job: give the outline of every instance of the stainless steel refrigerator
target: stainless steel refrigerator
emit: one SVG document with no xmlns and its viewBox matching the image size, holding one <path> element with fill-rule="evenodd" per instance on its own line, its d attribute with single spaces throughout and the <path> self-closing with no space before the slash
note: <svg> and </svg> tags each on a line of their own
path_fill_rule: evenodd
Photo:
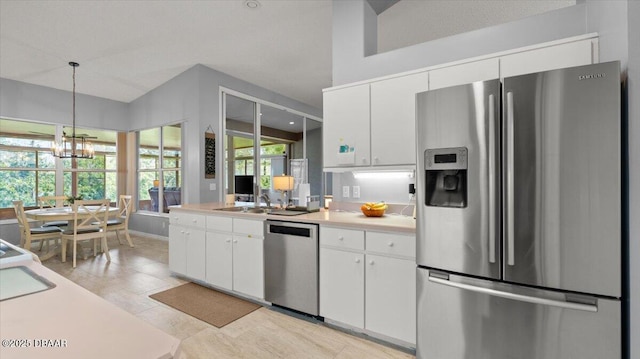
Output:
<svg viewBox="0 0 640 359">
<path fill-rule="evenodd" d="M 427 359 L 587 359 L 621 358 L 622 348 L 621 161 L 621 94 L 619 61 L 525 75 L 428 91 L 417 95 L 417 307 L 417 357 Z"/>
</svg>

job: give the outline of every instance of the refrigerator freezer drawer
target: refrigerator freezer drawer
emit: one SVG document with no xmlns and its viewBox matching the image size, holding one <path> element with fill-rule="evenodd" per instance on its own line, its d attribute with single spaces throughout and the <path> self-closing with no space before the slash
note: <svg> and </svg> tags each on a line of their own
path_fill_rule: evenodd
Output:
<svg viewBox="0 0 640 359">
<path fill-rule="evenodd" d="M 417 275 L 417 305 L 418 315 L 417 338 L 417 358 L 429 359 L 596 359 L 621 357 L 621 301 L 584 296 L 567 301 L 569 294 L 510 285 L 504 283 L 452 275 L 447 279 L 432 277 L 429 281 L 429 270 L 419 267 Z"/>
</svg>

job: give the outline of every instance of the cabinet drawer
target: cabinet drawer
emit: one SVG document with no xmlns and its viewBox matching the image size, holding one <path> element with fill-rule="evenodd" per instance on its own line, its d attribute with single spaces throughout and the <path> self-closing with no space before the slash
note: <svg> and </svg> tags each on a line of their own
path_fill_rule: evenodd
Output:
<svg viewBox="0 0 640 359">
<path fill-rule="evenodd" d="M 375 232 L 367 231 L 366 234 L 366 247 L 367 251 L 410 257 L 415 259 L 415 237 L 413 236 L 390 233 Z"/>
<path fill-rule="evenodd" d="M 220 216 L 206 216 L 206 226 L 207 230 L 230 232 L 233 230 L 233 221 L 232 217 Z"/>
<path fill-rule="evenodd" d="M 252 235 L 250 236 L 264 237 L 264 222 L 260 220 L 250 220 L 238 218 L 233 218 L 233 233 Z"/>
<path fill-rule="evenodd" d="M 203 228 L 204 230 L 206 222 L 204 215 L 182 212 L 172 212 L 170 215 L 170 224 L 187 226 Z"/>
<path fill-rule="evenodd" d="M 332 246 L 342 248 L 347 248 L 357 250 L 364 250 L 364 231 L 340 228 L 327 227 L 321 226 L 320 231 L 320 244 L 326 246 Z"/>
</svg>

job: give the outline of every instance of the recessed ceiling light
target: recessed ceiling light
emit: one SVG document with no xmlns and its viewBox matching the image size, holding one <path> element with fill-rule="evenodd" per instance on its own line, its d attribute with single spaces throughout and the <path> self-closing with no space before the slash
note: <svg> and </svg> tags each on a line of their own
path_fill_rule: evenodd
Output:
<svg viewBox="0 0 640 359">
<path fill-rule="evenodd" d="M 245 3 L 245 6 L 251 9 L 255 9 L 260 7 L 261 5 L 259 1 L 255 0 L 247 0 L 243 3 Z"/>
<path fill-rule="evenodd" d="M 290 121 L 289 123 L 290 125 L 294 125 L 295 124 L 294 121 Z"/>
</svg>

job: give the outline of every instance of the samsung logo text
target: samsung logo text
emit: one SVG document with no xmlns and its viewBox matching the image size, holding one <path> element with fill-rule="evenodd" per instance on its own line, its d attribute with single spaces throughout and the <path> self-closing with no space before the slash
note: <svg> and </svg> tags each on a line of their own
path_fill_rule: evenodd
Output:
<svg viewBox="0 0 640 359">
<path fill-rule="evenodd" d="M 601 73 L 597 74 L 593 74 L 581 75 L 577 78 L 581 81 L 584 80 L 592 79 L 603 78 L 607 75 L 604 73 Z"/>
</svg>

